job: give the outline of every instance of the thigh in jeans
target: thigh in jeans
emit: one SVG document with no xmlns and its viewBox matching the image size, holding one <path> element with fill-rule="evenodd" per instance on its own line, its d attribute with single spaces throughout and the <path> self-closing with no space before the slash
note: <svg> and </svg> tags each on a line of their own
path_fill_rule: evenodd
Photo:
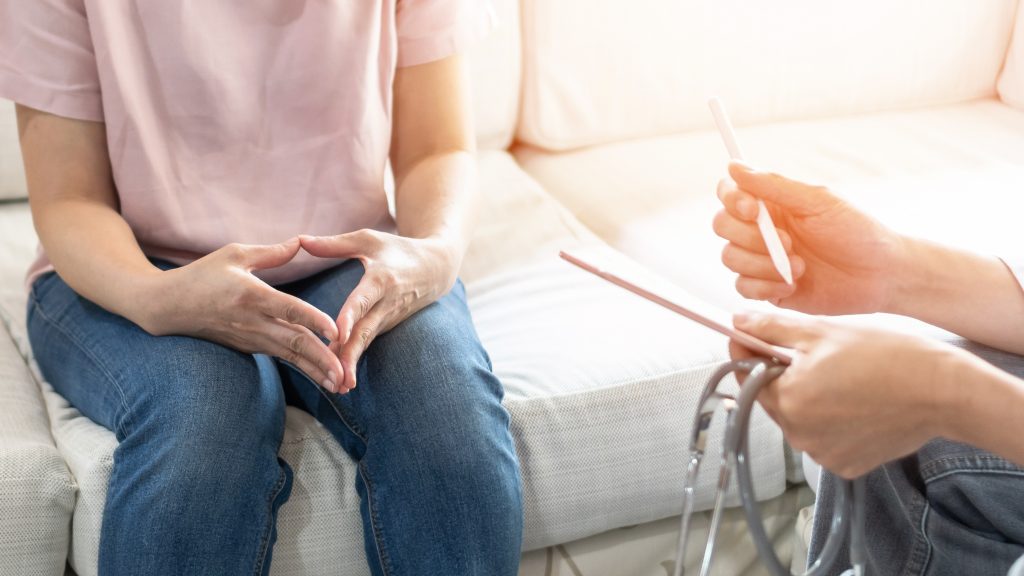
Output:
<svg viewBox="0 0 1024 576">
<path fill-rule="evenodd" d="M 274 517 L 290 486 L 290 471 L 276 456 L 283 432 L 284 398 L 275 364 L 265 357 L 258 358 L 203 340 L 179 336 L 153 337 L 126 319 L 110 313 L 74 293 L 57 275 L 40 277 L 33 288 L 29 312 L 29 329 L 32 345 L 43 374 L 59 393 L 89 418 L 113 431 L 118 438 L 100 535 L 100 572 L 104 574 L 266 574 L 274 538 Z"/>
<path fill-rule="evenodd" d="M 499 576 L 516 574 L 521 545 L 522 515 L 518 465 L 509 428 L 509 416 L 501 404 L 503 392 L 473 328 L 462 285 L 458 282 L 451 292 L 375 339 L 358 363 L 358 386 L 347 395 L 331 395 L 290 368 L 283 370 L 289 401 L 312 413 L 329 429 L 360 466 L 356 487 L 360 494 L 367 556 L 373 575 L 449 574 Z M 334 317 L 362 275 L 362 266 L 356 261 L 349 261 L 286 289 Z"/>
</svg>

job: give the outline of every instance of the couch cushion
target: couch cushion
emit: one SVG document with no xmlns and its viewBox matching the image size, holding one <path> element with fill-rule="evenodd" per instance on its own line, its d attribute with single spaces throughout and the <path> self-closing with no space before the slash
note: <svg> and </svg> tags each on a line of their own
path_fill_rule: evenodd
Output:
<svg viewBox="0 0 1024 576">
<path fill-rule="evenodd" d="M 600 243 L 596 236 L 522 171 L 509 154 L 502 152 L 480 152 L 478 156 L 481 190 L 479 223 L 459 274 L 465 282 L 470 283 L 533 260 L 542 255 L 554 255 L 561 249 Z"/>
<path fill-rule="evenodd" d="M 0 99 L 0 201 L 27 197 L 24 171 L 20 153 L 20 148 L 13 102 Z"/>
<path fill-rule="evenodd" d="M 477 0 L 490 3 L 491 14 L 496 24 L 489 36 L 478 45 L 471 48 L 468 57 L 471 69 L 475 119 L 478 146 L 482 149 L 506 149 L 512 141 L 519 109 L 521 57 L 518 0 Z"/>
<path fill-rule="evenodd" d="M 76 486 L 52 438 L 45 408 L 38 387 L 5 328 L 0 324 L 0 519 L 0 551 L 0 573 L 43 576 L 63 573 L 68 551 L 70 521 L 76 498 Z"/>
<path fill-rule="evenodd" d="M 726 356 L 724 339 L 557 260 L 555 248 L 571 248 L 605 258 L 621 258 L 587 232 L 519 170 L 506 153 L 492 152 L 480 154 L 481 183 L 485 198 L 479 237 L 468 257 L 465 278 L 478 331 L 505 389 L 524 480 L 526 549 L 533 549 L 679 513 L 686 430 L 696 398 L 708 375 Z M 304 412 L 289 409 L 282 455 L 296 470 L 294 493 L 281 510 L 274 574 L 329 574 L 344 566 L 354 574 L 365 574 L 354 465 L 320 426 Z M 96 545 L 115 436 L 85 418 L 52 391 L 46 391 L 55 437 L 82 489 L 74 517 L 71 561 L 81 576 L 95 574 Z M 752 425 L 752 455 L 759 497 L 766 499 L 779 495 L 785 488 L 785 465 L 780 431 L 759 410 Z M 698 492 L 699 508 L 710 507 L 714 474 L 703 475 Z M 6 305 L 23 318 L 24 294 Z M 32 257 L 28 244 L 18 248 L 22 262 Z M 27 213 L 21 212 L 18 225 L 27 230 Z M 713 454 L 720 440 L 716 432 L 711 438 Z M 13 323 L 24 341 L 24 326 Z M 0 227 L 8 225 L 0 209 Z"/>
<path fill-rule="evenodd" d="M 751 164 L 812 182 L 828 184 L 899 230 L 986 252 L 1024 258 L 1024 246 L 1017 240 L 1024 199 L 1024 113 L 991 99 L 961 105 L 833 119 L 739 128 L 738 138 Z M 675 280 L 699 297 L 728 310 L 748 305 L 733 291 L 734 276 L 718 262 L 722 241 L 710 230 L 713 216 L 720 206 L 714 193 L 718 179 L 725 176 L 727 156 L 717 132 L 705 131 L 682 135 L 625 142 L 573 152 L 554 154 L 523 148 L 515 153 L 522 166 L 590 228 L 616 248 Z"/>
<path fill-rule="evenodd" d="M 1018 6 L 1016 22 L 1011 43 L 999 81 L 998 88 L 1000 96 L 1003 101 L 1020 109 L 1024 109 L 1024 7 Z"/>
<path fill-rule="evenodd" d="M 523 110 L 518 130 L 519 140 L 540 148 L 562 150 L 631 138 L 710 127 L 706 99 L 715 94 L 723 96 L 737 125 L 785 119 L 814 117 L 955 102 L 993 95 L 1010 36 L 1017 0 L 975 1 L 803 0 L 791 2 L 640 0 L 625 3 L 611 0 L 523 0 L 522 21 L 524 44 Z"/>
</svg>

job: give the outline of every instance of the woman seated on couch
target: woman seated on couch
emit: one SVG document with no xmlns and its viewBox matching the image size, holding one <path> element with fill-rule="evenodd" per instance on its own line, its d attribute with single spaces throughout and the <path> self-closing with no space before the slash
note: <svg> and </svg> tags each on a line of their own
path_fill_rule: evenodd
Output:
<svg viewBox="0 0 1024 576">
<path fill-rule="evenodd" d="M 740 314 L 734 320 L 736 327 L 767 341 L 798 351 L 791 368 L 761 393 L 759 401 L 782 428 L 789 442 L 832 472 L 850 478 L 867 474 L 868 501 L 866 534 L 869 551 L 869 573 L 883 575 L 1005 575 L 1012 562 L 1024 553 L 1024 456 L 1024 381 L 966 351 L 924 338 L 873 329 L 844 326 L 814 318 L 796 318 L 765 314 Z M 990 350 L 985 355 L 1011 372 L 1024 373 L 1024 295 L 1013 271 L 997 258 L 979 256 L 897 234 L 828 191 L 734 162 L 717 190 L 725 208 L 714 218 L 715 233 L 729 241 L 722 254 L 724 264 L 739 275 L 736 288 L 745 297 L 770 301 L 777 306 L 815 314 L 889 312 L 911 316 L 1010 354 Z M 767 202 L 791 259 L 795 282 L 788 286 L 776 273 L 756 226 L 757 198 Z M 813 562 L 829 529 L 835 477 L 826 473 L 822 479 L 810 553 Z M 733 356 L 750 356 L 733 343 Z"/>
<path fill-rule="evenodd" d="M 373 575 L 516 575 L 523 529 L 519 472 L 500 385 L 475 332 L 457 275 L 471 230 L 476 194 L 473 132 L 466 96 L 467 77 L 456 51 L 482 31 L 474 3 L 457 0 L 363 0 L 340 2 L 113 2 L 106 0 L 0 0 L 0 96 L 15 100 L 35 226 L 45 252 L 30 272 L 29 335 L 45 379 L 82 413 L 116 433 L 117 441 L 100 537 L 99 574 L 268 574 L 279 508 L 289 497 L 293 470 L 278 457 L 288 404 L 313 414 L 357 463 L 366 555 Z M 395 221 L 389 215 L 383 185 L 389 156 L 397 183 Z"/>
</svg>

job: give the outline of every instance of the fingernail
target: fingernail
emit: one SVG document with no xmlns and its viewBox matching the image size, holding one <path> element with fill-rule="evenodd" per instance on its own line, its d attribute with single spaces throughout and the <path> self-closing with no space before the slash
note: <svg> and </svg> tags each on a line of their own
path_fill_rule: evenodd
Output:
<svg viewBox="0 0 1024 576">
<path fill-rule="evenodd" d="M 750 172 L 754 172 L 754 168 L 742 160 L 732 160 L 732 163 L 736 165 L 745 171 Z"/>
<path fill-rule="evenodd" d="M 320 385 L 326 390 L 332 392 L 337 392 L 337 389 L 333 381 L 329 377 L 323 381 Z"/>
<path fill-rule="evenodd" d="M 338 380 L 335 373 L 332 371 L 328 371 L 327 376 L 323 384 L 324 388 L 330 391 L 335 392 L 339 392 L 339 385 L 337 384 Z"/>
</svg>

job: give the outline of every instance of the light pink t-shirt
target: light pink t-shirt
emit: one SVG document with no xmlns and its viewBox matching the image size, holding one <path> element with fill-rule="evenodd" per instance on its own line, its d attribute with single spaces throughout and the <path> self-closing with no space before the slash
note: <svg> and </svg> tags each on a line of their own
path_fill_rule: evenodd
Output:
<svg viewBox="0 0 1024 576">
<path fill-rule="evenodd" d="M 122 213 L 147 255 L 183 264 L 232 242 L 263 244 L 279 242 L 299 234 L 338 234 L 363 228 L 392 229 L 383 186 L 390 141 L 393 79 L 396 67 L 420 64 L 450 56 L 487 30 L 482 0 L 0 0 L 0 96 L 33 108 L 71 118 L 105 122 L 110 158 Z M 274 283 L 299 279 L 334 263 L 302 254 L 295 261 L 262 277 Z M 30 280 L 49 267 L 44 254 L 30 269 Z"/>
</svg>

